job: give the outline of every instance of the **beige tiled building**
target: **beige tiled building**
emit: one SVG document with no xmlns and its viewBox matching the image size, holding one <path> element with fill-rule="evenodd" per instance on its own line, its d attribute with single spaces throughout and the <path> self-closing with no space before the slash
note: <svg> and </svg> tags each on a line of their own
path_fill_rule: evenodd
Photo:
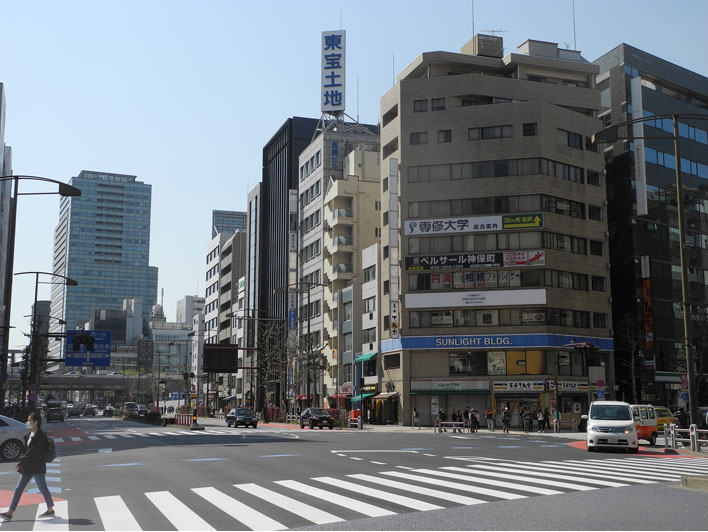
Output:
<svg viewBox="0 0 708 532">
<path fill-rule="evenodd" d="M 432 423 L 437 410 L 493 407 L 498 413 L 508 404 L 516 421 L 522 407 L 558 409 L 564 419 L 579 418 L 594 397 L 613 394 L 611 311 L 603 155 L 589 141 L 602 124 L 592 116 L 600 107 L 600 94 L 592 85 L 599 68 L 583 59 L 579 52 L 559 49 L 556 44 L 529 40 L 504 58 L 501 38 L 480 35 L 464 46 L 461 53 L 440 52 L 422 53 L 399 75 L 396 85 L 381 98 L 382 193 L 381 342 L 379 361 L 398 395 L 386 400 L 397 401 L 398 421 L 409 424 L 412 407 L 418 408 L 423 422 Z"/>
</svg>

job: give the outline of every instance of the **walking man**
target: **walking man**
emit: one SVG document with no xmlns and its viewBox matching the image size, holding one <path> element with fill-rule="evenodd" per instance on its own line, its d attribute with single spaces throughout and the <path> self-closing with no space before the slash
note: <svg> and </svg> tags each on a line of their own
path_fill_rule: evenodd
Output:
<svg viewBox="0 0 708 532">
<path fill-rule="evenodd" d="M 412 414 L 413 423 L 412 424 L 413 427 L 417 426 L 420 430 L 420 415 L 416 408 L 414 407 Z"/>
<path fill-rule="evenodd" d="M 485 412 L 485 414 L 487 421 L 487 426 L 488 430 L 493 432 L 494 430 L 494 421 L 492 409 L 488 407 Z"/>
<path fill-rule="evenodd" d="M 508 433 L 509 433 L 509 428 L 511 420 L 511 412 L 508 407 L 507 405 L 504 409 L 502 414 L 503 432 Z"/>
<path fill-rule="evenodd" d="M 47 509 L 40 517 L 50 517 L 55 515 L 54 504 L 45 480 L 46 468 L 46 460 L 48 443 L 46 433 L 41 430 L 42 419 L 40 414 L 36 412 L 29 415 L 26 426 L 31 430 L 29 434 L 24 436 L 24 452 L 16 467 L 21 476 L 18 482 L 8 510 L 0 515 L 5 520 L 11 520 L 14 512 L 18 505 L 25 488 L 34 477 L 37 486 L 44 497 Z"/>
</svg>

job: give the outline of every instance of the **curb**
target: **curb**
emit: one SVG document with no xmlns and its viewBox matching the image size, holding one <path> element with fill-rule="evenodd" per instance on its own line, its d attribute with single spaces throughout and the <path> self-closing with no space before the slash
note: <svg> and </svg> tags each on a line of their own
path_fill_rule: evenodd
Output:
<svg viewBox="0 0 708 532">
<path fill-rule="evenodd" d="M 704 491 L 708 491 L 708 476 L 693 476 L 681 475 L 681 487 L 692 489 Z"/>
</svg>

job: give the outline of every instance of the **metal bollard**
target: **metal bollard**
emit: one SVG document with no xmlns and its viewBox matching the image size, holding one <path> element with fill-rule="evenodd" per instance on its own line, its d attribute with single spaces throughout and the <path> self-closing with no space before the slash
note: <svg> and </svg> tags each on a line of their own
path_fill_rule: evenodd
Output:
<svg viewBox="0 0 708 532">
<path fill-rule="evenodd" d="M 677 449 L 676 432 L 676 425 L 672 423 L 671 425 L 670 423 L 671 443 L 671 449 L 675 450 Z"/>
<path fill-rule="evenodd" d="M 665 447 L 665 451 L 671 448 L 670 446 L 671 436 L 670 429 L 668 424 L 664 424 L 663 428 L 664 432 Z"/>
<path fill-rule="evenodd" d="M 572 420 L 573 424 L 573 432 L 577 432 L 577 420 L 575 419 Z"/>
<path fill-rule="evenodd" d="M 689 433 L 690 445 L 691 451 L 696 452 L 700 449 L 700 444 L 698 443 L 697 432 L 697 427 L 695 424 L 691 424 L 689 428 Z"/>
</svg>

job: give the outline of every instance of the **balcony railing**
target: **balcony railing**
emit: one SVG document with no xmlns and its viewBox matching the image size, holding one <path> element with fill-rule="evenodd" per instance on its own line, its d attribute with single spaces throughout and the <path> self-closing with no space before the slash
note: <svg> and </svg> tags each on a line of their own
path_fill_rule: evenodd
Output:
<svg viewBox="0 0 708 532">
<path fill-rule="evenodd" d="M 353 271 L 353 264 L 341 263 L 335 263 L 333 266 L 333 270 L 336 274 L 337 272 L 341 273 L 352 273 Z"/>
<path fill-rule="evenodd" d="M 333 210 L 333 215 L 335 218 L 340 217 L 354 217 L 353 210 L 354 209 L 338 208 Z"/>
<path fill-rule="evenodd" d="M 333 244 L 334 246 L 345 245 L 349 245 L 349 246 L 353 245 L 353 236 L 340 235 L 338 236 L 334 236 L 333 239 Z"/>
</svg>

